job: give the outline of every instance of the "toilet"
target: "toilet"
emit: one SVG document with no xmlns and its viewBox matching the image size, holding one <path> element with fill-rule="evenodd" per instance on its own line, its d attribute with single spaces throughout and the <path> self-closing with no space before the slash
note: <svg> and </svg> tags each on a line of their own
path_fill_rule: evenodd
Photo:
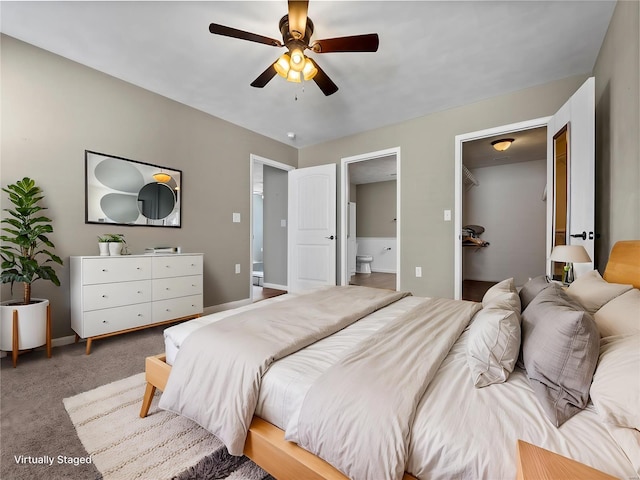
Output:
<svg viewBox="0 0 640 480">
<path fill-rule="evenodd" d="M 373 256 L 365 254 L 356 254 L 356 273 L 363 273 L 367 274 L 371 273 L 371 264 L 373 260 Z M 356 243 L 356 253 L 358 250 L 358 246 Z"/>
</svg>

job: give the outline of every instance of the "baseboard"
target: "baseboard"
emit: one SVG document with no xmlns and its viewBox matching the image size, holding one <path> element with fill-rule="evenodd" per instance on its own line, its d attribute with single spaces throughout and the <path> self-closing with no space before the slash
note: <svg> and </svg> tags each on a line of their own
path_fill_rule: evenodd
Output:
<svg viewBox="0 0 640 480">
<path fill-rule="evenodd" d="M 390 273 L 395 274 L 398 272 L 394 269 L 388 269 L 372 268 L 372 273 Z"/>
<path fill-rule="evenodd" d="M 275 284 L 271 283 L 265 283 L 264 282 L 263 287 L 273 289 L 288 291 L 288 286 L 284 285 Z"/>
</svg>

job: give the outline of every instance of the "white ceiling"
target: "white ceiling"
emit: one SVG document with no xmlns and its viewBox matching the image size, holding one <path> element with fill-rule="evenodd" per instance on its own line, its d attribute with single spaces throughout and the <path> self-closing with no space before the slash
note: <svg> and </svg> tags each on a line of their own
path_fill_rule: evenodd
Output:
<svg viewBox="0 0 640 480">
<path fill-rule="evenodd" d="M 2 1 L 0 5 L 0 27 L 2 32 L 264 135 L 299 148 L 334 139 L 577 74 L 591 73 L 615 5 L 615 1 L 572 0 L 564 1 L 310 1 L 308 14 L 316 26 L 312 40 L 376 32 L 380 37 L 380 47 L 377 53 L 309 53 L 338 86 L 340 91 L 326 98 L 313 82 L 292 84 L 277 76 L 262 90 L 248 85 L 284 52 L 280 48 L 209 34 L 208 24 L 217 23 L 281 40 L 277 22 L 288 11 L 285 0 L 249 2 L 167 1 L 116 2 Z M 295 132 L 295 139 L 288 139 L 287 132 Z"/>
</svg>

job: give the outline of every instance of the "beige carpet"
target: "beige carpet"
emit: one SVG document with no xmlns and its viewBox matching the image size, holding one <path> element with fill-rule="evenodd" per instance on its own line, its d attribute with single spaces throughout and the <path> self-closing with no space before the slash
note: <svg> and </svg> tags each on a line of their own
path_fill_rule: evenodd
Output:
<svg viewBox="0 0 640 480">
<path fill-rule="evenodd" d="M 141 373 L 63 400 L 66 409 L 82 443 L 105 480 L 170 479 L 179 476 L 183 478 L 225 478 L 241 480 L 263 479 L 268 475 L 253 463 L 241 457 L 230 457 L 219 440 L 190 420 L 157 408 L 159 393 L 154 399 L 148 416 L 143 419 L 138 416 L 145 387 L 144 374 Z M 211 466 L 211 458 L 215 458 L 214 463 L 220 463 L 220 455 L 228 459 L 239 460 L 232 468 Z M 198 463 L 207 463 L 207 473 L 198 473 Z M 209 455 L 208 463 L 203 461 Z"/>
</svg>

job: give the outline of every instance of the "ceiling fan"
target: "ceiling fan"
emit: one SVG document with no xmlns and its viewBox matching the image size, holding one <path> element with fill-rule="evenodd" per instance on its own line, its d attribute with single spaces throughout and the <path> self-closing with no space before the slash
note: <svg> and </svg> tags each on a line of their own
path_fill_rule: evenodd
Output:
<svg viewBox="0 0 640 480">
<path fill-rule="evenodd" d="M 262 88 L 277 74 L 292 82 L 299 82 L 303 80 L 313 80 L 327 97 L 338 90 L 337 86 L 318 65 L 315 61 L 305 55 L 303 51 L 307 49 L 319 54 L 339 52 L 376 52 L 379 45 L 379 39 L 377 33 L 334 38 L 309 42 L 314 30 L 313 22 L 307 17 L 308 1 L 288 0 L 288 14 L 282 17 L 279 23 L 279 27 L 283 40 L 281 41 L 260 35 L 213 23 L 209 27 L 209 31 L 213 34 L 231 37 L 277 47 L 286 47 L 288 52 L 282 55 L 251 83 L 252 87 Z"/>
</svg>

